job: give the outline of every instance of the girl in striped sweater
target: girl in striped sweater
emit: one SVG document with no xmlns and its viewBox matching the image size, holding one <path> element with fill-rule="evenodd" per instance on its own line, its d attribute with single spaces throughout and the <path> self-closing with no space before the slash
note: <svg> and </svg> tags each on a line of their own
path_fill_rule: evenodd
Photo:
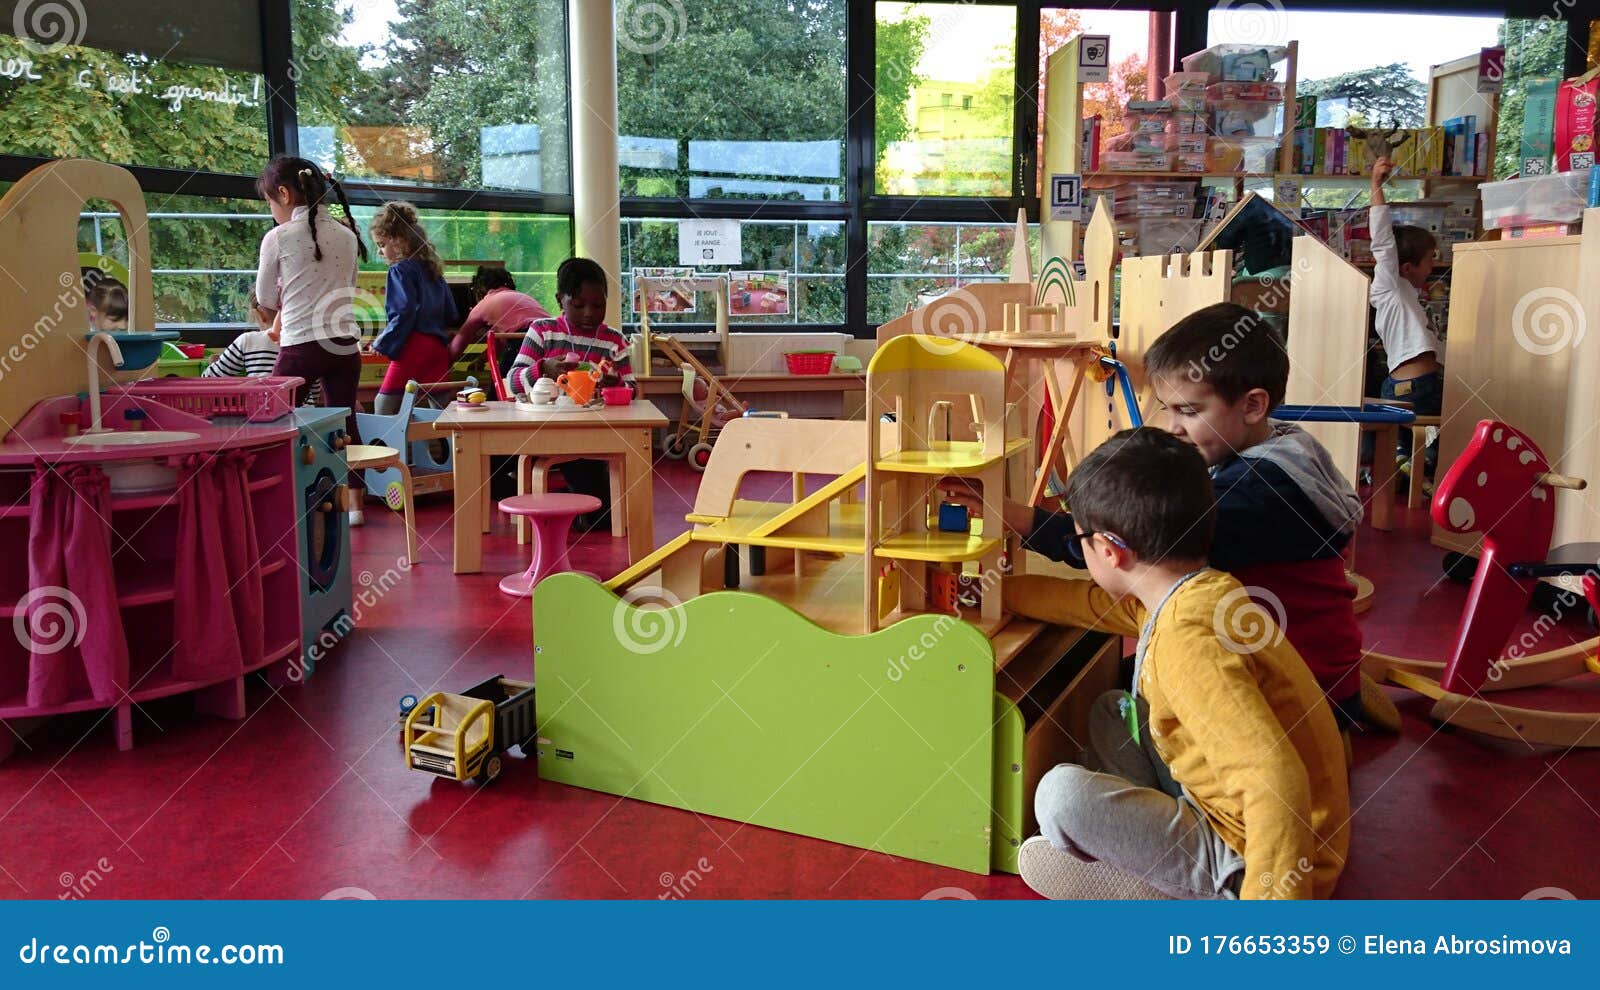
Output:
<svg viewBox="0 0 1600 990">
<path fill-rule="evenodd" d="M 556 273 L 557 287 L 556 300 L 562 314 L 556 318 L 537 320 L 528 325 L 523 343 L 507 378 L 515 395 L 524 388 L 516 369 L 536 367 L 540 377 L 555 378 L 585 362 L 598 366 L 608 360 L 613 370 L 602 385 L 624 384 L 638 391 L 631 366 L 629 342 L 623 334 L 603 323 L 607 302 L 607 279 L 602 267 L 589 258 L 570 258 L 561 264 Z M 599 512 L 582 516 L 575 522 L 579 531 L 609 527 L 610 518 L 608 467 L 604 460 L 583 459 L 567 462 L 559 468 L 572 491 L 597 497 L 603 506 Z"/>
</svg>

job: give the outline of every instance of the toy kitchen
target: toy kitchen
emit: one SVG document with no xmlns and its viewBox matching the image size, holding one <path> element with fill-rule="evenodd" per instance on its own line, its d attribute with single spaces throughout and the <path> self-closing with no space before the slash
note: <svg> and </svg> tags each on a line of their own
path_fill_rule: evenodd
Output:
<svg viewBox="0 0 1600 990">
<path fill-rule="evenodd" d="M 295 378 L 209 379 L 147 378 L 172 332 L 156 332 L 146 213 L 138 183 L 127 170 L 98 162 L 65 159 L 40 166 L 15 184 L 0 202 L 0 264 L 14 277 L 0 281 L 0 430 L 0 616 L 17 635 L 0 637 L 0 761 L 12 754 L 25 732 L 50 716 L 108 711 L 118 749 L 132 747 L 136 705 L 156 698 L 192 694 L 197 712 L 236 719 L 245 717 L 247 678 L 259 672 L 277 686 L 301 683 L 352 625 L 349 533 L 340 502 L 345 482 L 345 409 L 294 408 Z M 114 203 L 127 232 L 128 330 L 91 332 L 79 278 L 77 222 L 89 199 Z"/>
</svg>

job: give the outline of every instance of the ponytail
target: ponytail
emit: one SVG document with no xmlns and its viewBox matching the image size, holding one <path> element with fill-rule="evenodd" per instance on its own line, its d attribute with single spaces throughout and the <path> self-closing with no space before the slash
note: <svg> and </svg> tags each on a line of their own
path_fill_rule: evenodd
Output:
<svg viewBox="0 0 1600 990">
<path fill-rule="evenodd" d="M 356 236 L 359 256 L 362 261 L 367 261 L 368 252 L 359 232 L 341 184 L 313 162 L 297 157 L 279 155 L 270 160 L 257 184 L 257 191 L 264 198 L 270 198 L 280 186 L 297 190 L 300 203 L 308 208 L 307 221 L 309 225 L 316 260 L 321 261 L 323 257 L 317 237 L 316 213 L 318 205 L 324 205 L 329 186 L 332 187 L 344 212 L 343 222 Z"/>
</svg>

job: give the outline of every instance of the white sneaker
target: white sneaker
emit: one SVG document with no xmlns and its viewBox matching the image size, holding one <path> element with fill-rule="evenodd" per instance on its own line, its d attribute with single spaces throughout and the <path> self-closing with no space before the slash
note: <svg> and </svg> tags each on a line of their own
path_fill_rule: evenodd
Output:
<svg viewBox="0 0 1600 990">
<path fill-rule="evenodd" d="M 1055 847 L 1042 835 L 1025 840 L 1018 852 L 1019 871 L 1025 883 L 1038 894 L 1050 900 L 1160 900 L 1173 899 L 1142 879 L 1122 872 L 1104 863 L 1085 861 Z"/>
<path fill-rule="evenodd" d="M 348 510 L 348 523 L 351 528 L 364 526 L 364 513 L 362 509 L 358 508 L 353 508 Z"/>
</svg>

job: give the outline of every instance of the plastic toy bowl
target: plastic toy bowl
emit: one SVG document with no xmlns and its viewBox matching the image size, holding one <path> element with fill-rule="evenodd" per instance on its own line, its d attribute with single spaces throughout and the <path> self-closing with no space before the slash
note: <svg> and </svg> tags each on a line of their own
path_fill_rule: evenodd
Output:
<svg viewBox="0 0 1600 990">
<path fill-rule="evenodd" d="M 615 386 L 605 388 L 601 390 L 603 402 L 607 406 L 622 406 L 629 405 L 633 399 L 633 390 L 627 386 Z"/>
</svg>

